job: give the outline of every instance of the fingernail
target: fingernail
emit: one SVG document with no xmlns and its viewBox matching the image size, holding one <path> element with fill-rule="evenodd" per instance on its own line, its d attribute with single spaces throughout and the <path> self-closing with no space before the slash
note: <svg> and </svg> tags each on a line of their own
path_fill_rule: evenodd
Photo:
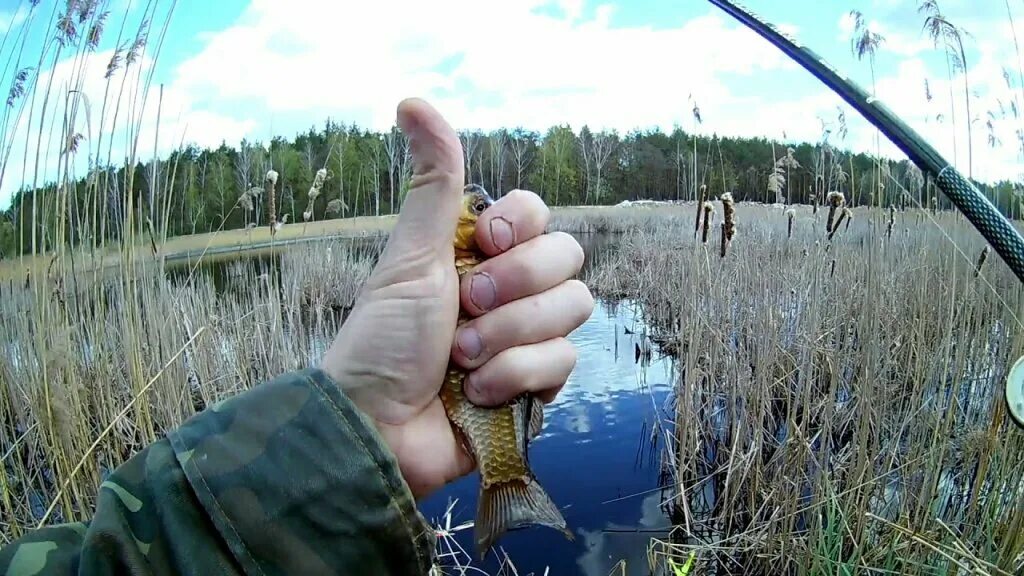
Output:
<svg viewBox="0 0 1024 576">
<path fill-rule="evenodd" d="M 472 360 L 478 357 L 482 351 L 483 345 L 482 340 L 477 330 L 473 328 L 466 328 L 459 331 L 456 340 L 456 344 L 465 357 Z"/>
<path fill-rule="evenodd" d="M 493 243 L 502 253 L 512 247 L 515 241 L 515 235 L 514 230 L 510 222 L 502 217 L 499 216 L 494 218 L 490 221 L 490 230 Z"/>
<path fill-rule="evenodd" d="M 470 390 L 466 393 L 470 397 L 470 401 L 476 403 L 485 403 L 487 399 L 477 380 L 478 380 L 475 376 L 476 372 L 472 372 L 467 376 L 466 381 Z"/>
<path fill-rule="evenodd" d="M 496 298 L 496 289 L 492 278 L 486 273 L 482 272 L 478 272 L 471 277 L 470 299 L 477 308 L 483 311 L 487 311 L 494 305 Z"/>
</svg>

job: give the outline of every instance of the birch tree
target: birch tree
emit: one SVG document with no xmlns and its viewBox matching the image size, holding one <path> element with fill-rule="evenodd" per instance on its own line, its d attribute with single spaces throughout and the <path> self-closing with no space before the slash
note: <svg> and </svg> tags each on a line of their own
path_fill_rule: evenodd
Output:
<svg viewBox="0 0 1024 576">
<path fill-rule="evenodd" d="M 510 142 L 512 157 L 516 172 L 516 189 L 522 189 L 523 185 L 523 177 L 530 165 L 533 155 L 531 147 L 532 136 L 527 134 L 522 128 L 517 128 L 513 133 Z"/>
</svg>

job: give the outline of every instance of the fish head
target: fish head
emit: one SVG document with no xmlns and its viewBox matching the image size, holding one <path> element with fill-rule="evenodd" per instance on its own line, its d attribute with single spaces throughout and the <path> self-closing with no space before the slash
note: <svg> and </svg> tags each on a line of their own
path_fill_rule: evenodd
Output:
<svg viewBox="0 0 1024 576">
<path fill-rule="evenodd" d="M 463 191 L 461 207 L 455 235 L 455 248 L 462 250 L 476 250 L 475 229 L 478 217 L 495 202 L 482 186 L 475 184 L 468 184 Z"/>
</svg>

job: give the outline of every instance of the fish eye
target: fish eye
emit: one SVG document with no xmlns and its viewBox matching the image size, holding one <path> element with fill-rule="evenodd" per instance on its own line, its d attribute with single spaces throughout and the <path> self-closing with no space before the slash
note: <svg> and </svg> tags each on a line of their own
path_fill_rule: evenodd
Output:
<svg viewBox="0 0 1024 576">
<path fill-rule="evenodd" d="M 486 208 L 485 202 L 479 201 L 474 205 L 474 210 L 477 214 L 481 214 Z"/>
</svg>

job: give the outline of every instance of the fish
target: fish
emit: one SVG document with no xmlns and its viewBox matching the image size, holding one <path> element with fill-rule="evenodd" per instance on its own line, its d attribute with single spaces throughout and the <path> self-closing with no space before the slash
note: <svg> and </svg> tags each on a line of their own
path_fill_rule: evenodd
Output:
<svg viewBox="0 0 1024 576">
<path fill-rule="evenodd" d="M 533 525 L 550 527 L 561 532 L 570 541 L 575 540 L 561 512 L 537 480 L 529 465 L 527 451 L 529 440 L 537 436 L 543 427 L 543 403 L 527 392 L 498 407 L 482 407 L 474 404 L 465 396 L 463 386 L 468 372 L 450 359 L 439 395 L 453 429 L 464 448 L 476 461 L 480 477 L 474 533 L 477 555 L 481 559 L 506 532 Z M 463 189 L 460 213 L 454 236 L 455 267 L 461 280 L 487 258 L 474 241 L 476 221 L 494 201 L 484 188 L 477 184 L 468 184 Z M 457 322 L 460 326 L 472 318 L 460 304 Z"/>
</svg>

